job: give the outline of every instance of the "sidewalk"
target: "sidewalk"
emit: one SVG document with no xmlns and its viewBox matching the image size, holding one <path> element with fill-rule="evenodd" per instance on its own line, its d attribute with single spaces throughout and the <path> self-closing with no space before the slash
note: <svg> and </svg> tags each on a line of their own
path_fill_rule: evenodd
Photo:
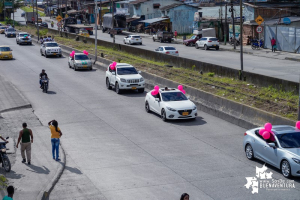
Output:
<svg viewBox="0 0 300 200">
<path fill-rule="evenodd" d="M 21 200 L 27 200 L 42 199 L 44 193 L 52 190 L 57 178 L 60 176 L 65 164 L 65 157 L 62 149 L 60 149 L 61 162 L 57 162 L 52 159 L 50 136 L 50 132 L 48 127 L 43 126 L 34 114 L 32 109 L 25 98 L 21 94 L 11 83 L 7 81 L 0 75 L 0 110 L 1 115 L 0 118 L 0 134 L 4 137 L 9 136 L 11 140 L 7 147 L 10 148 L 8 156 L 11 162 L 11 172 L 6 173 L 3 168 L 0 168 L 0 173 L 4 175 L 8 180 L 8 185 L 13 185 L 15 188 L 15 192 L 14 199 Z M 21 163 L 22 160 L 20 150 L 20 144 L 18 149 L 15 148 L 19 131 L 22 129 L 22 123 L 24 122 L 28 123 L 28 128 L 32 129 L 34 139 L 32 144 L 31 165 Z M 6 191 L 0 193 L 0 200 L 6 192 Z"/>
</svg>

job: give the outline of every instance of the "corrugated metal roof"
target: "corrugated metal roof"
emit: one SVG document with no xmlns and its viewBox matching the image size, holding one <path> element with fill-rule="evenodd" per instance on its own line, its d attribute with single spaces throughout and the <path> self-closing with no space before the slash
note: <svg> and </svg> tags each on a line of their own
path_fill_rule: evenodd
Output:
<svg viewBox="0 0 300 200">
<path fill-rule="evenodd" d="M 151 24 L 156 22 L 163 21 L 168 19 L 170 18 L 152 18 L 154 19 L 150 19 L 139 21 L 140 22 L 147 23 Z"/>
<path fill-rule="evenodd" d="M 150 0 L 137 0 L 135 1 L 129 2 L 129 4 L 137 4 L 142 3 Z"/>
</svg>

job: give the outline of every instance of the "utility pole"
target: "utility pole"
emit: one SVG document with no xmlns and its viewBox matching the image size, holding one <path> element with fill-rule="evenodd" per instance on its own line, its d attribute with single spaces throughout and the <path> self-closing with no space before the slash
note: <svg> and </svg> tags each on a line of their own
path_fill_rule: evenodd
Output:
<svg viewBox="0 0 300 200">
<path fill-rule="evenodd" d="M 97 0 L 95 0 L 95 59 L 94 64 L 96 63 L 97 59 L 97 37 L 98 23 L 97 25 L 98 21 L 98 11 Z"/>
<path fill-rule="evenodd" d="M 112 23 L 113 37 L 113 43 L 115 43 L 115 33 L 114 30 L 115 32 L 114 27 L 114 4 L 113 0 L 111 0 L 112 4 Z"/>
<path fill-rule="evenodd" d="M 225 31 L 224 38 L 224 42 L 226 46 L 227 38 L 227 26 L 228 28 L 227 19 L 227 2 L 226 0 L 225 9 L 225 24 L 224 33 Z"/>
<path fill-rule="evenodd" d="M 13 3 L 12 7 L 13 15 L 13 28 L 15 26 L 14 13 L 14 0 L 13 0 L 12 4 Z"/>
<path fill-rule="evenodd" d="M 38 7 L 37 0 L 36 1 L 36 16 L 37 28 L 38 42 L 39 40 L 39 31 L 38 18 Z"/>
<path fill-rule="evenodd" d="M 236 40 L 235 31 L 235 27 L 234 14 L 233 1 L 231 0 L 231 7 L 229 11 L 231 12 L 232 22 L 233 36 L 233 38 L 232 38 L 234 42 L 234 49 L 236 49 Z"/>
<path fill-rule="evenodd" d="M 240 0 L 240 42 L 239 40 L 240 44 L 240 57 L 241 67 L 240 80 L 244 79 L 243 78 L 243 19 L 242 4 L 242 0 Z"/>
</svg>

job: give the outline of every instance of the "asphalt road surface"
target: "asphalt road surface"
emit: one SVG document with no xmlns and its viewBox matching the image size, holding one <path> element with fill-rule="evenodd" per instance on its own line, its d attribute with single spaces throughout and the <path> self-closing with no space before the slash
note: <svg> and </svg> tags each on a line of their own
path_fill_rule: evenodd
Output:
<svg viewBox="0 0 300 200">
<path fill-rule="evenodd" d="M 179 51 L 179 55 L 186 58 L 192 59 L 223 66 L 240 70 L 240 54 L 235 52 L 218 50 L 211 50 L 205 51 L 201 49 L 196 50 L 194 47 L 187 47 L 181 44 L 173 44 L 165 43 L 153 42 L 151 38 L 143 38 L 143 45 L 131 45 L 137 48 L 147 49 L 153 51 L 160 46 L 174 46 Z M 259 57 L 254 55 L 248 54 L 244 54 L 244 70 L 250 72 L 261 74 L 268 76 L 296 82 L 299 82 L 300 73 L 299 62 L 289 60 L 275 59 L 277 58 Z M 98 30 L 98 39 L 112 42 L 113 40 L 108 33 L 102 33 L 102 30 Z M 115 40 L 116 43 L 123 44 L 124 35 L 116 35 Z M 22 11 L 19 9 L 15 15 L 15 19 L 18 21 L 19 20 L 24 22 L 24 18 L 20 18 Z M 56 22 L 54 28 L 57 30 Z M 95 34 L 90 37 L 94 38 Z M 50 29 L 51 27 L 49 22 L 48 22 Z"/>
<path fill-rule="evenodd" d="M 0 45 L 9 45 L 13 50 L 14 60 L 0 61 L 0 73 L 13 83 L 28 99 L 32 104 L 35 113 L 44 126 L 49 121 L 56 118 L 63 133 L 62 143 L 67 155 L 67 166 L 62 177 L 51 194 L 51 199 L 110 199 L 114 200 L 149 199 L 154 200 L 179 199 L 181 194 L 185 192 L 189 193 L 192 199 L 298 199 L 300 186 L 298 177 L 294 179 L 296 188 L 285 191 L 280 190 L 270 191 L 260 188 L 258 194 L 254 194 L 244 186 L 247 182 L 245 177 L 255 177 L 256 167 L 262 167 L 263 163 L 259 161 L 249 161 L 245 156 L 242 146 L 244 129 L 223 120 L 199 111 L 196 121 L 173 121 L 165 123 L 157 115 L 145 113 L 144 104 L 145 93 L 128 92 L 119 96 L 112 90 L 107 90 L 105 86 L 105 74 L 102 70 L 84 71 L 74 71 L 67 66 L 67 57 L 57 58 L 46 58 L 41 56 L 39 52 L 39 45 L 25 46 L 17 45 L 14 38 L 6 38 L 0 34 Z M 49 90 L 48 94 L 43 93 L 39 87 L 39 74 L 44 68 L 50 79 Z M 267 165 L 268 171 L 273 173 L 273 178 L 286 180 L 277 169 Z"/>
</svg>

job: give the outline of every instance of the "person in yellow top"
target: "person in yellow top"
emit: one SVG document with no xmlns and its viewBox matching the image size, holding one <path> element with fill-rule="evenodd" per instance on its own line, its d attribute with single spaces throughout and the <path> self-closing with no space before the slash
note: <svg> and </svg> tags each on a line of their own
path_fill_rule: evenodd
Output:
<svg viewBox="0 0 300 200">
<path fill-rule="evenodd" d="M 53 120 L 48 123 L 48 127 L 49 126 L 51 132 L 51 136 L 52 150 L 53 159 L 57 161 L 60 161 L 59 156 L 59 150 L 60 138 L 62 135 L 62 133 L 59 127 L 58 126 L 58 122 L 55 120 Z M 55 152 L 56 154 L 56 159 L 55 156 Z"/>
</svg>

